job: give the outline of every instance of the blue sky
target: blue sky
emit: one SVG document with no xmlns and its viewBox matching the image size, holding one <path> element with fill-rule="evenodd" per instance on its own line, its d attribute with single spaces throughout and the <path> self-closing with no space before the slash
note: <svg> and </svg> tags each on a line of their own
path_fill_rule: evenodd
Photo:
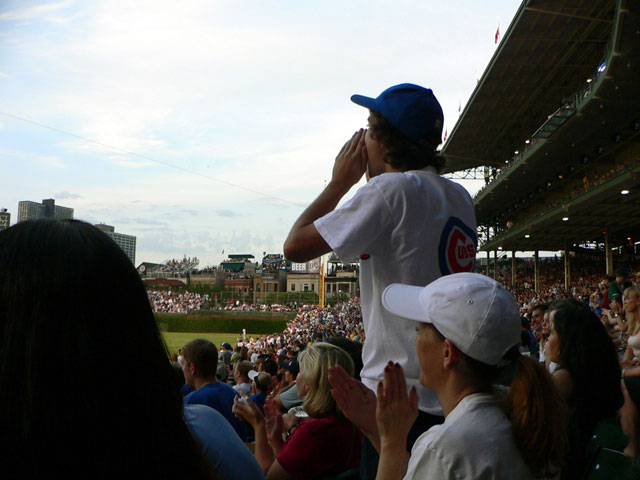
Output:
<svg viewBox="0 0 640 480">
<path fill-rule="evenodd" d="M 512 0 L 462 1 L 215 1 L 52 1 L 4 0 L 0 7 L 0 208 L 7 208 L 16 222 L 18 201 L 54 198 L 58 204 L 74 208 L 76 218 L 115 225 L 117 231 L 138 236 L 137 263 L 186 256 L 199 256 L 202 265 L 217 264 L 228 252 L 279 253 L 290 226 L 329 180 L 334 157 L 353 132 L 366 124 L 367 111 L 348 101 L 354 92 L 375 97 L 388 86 L 409 81 L 432 88 L 444 108 L 446 129 L 450 132 L 457 118 L 459 101 L 464 106 L 496 48 L 494 36 L 498 23 L 503 34 L 521 2 Z M 14 118 L 19 117 L 98 142 L 93 143 Z M 468 182 L 464 184 L 473 192 L 476 184 Z"/>
</svg>

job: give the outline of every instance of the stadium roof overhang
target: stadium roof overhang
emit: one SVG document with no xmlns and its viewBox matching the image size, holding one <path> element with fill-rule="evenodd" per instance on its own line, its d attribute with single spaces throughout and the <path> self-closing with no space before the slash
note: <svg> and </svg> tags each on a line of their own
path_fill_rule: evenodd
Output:
<svg viewBox="0 0 640 480">
<path fill-rule="evenodd" d="M 445 173 L 481 166 L 502 166 L 514 153 L 513 147 L 523 142 L 558 108 L 564 97 L 571 95 L 583 85 L 601 61 L 611 34 L 616 0 L 592 0 L 588 2 L 568 2 L 557 0 L 524 0 L 491 60 L 443 147 L 443 153 L 447 160 Z"/>
<path fill-rule="evenodd" d="M 516 223 L 507 231 L 485 244 L 481 249 L 488 251 L 501 249 L 508 251 L 562 250 L 589 240 L 604 243 L 605 233 L 610 232 L 612 245 L 624 245 L 630 240 L 636 242 L 640 240 L 640 164 L 636 164 L 608 181 L 586 192 L 582 192 L 572 198 L 562 202 L 539 215 L 532 217 L 523 223 Z M 628 192 L 625 196 L 620 192 Z"/>
<path fill-rule="evenodd" d="M 640 240 L 640 96 L 637 92 L 640 81 L 640 3 L 618 0 L 583 2 L 581 7 L 566 8 L 563 2 L 528 1 L 522 5 L 504 40 L 473 96 L 445 147 L 450 170 L 485 165 L 495 167 L 495 176 L 474 198 L 478 225 L 489 235 L 481 249 L 522 251 L 563 249 L 587 241 L 604 242 L 606 231 L 613 247 Z M 533 32 L 530 23 L 536 18 L 547 36 L 556 28 L 561 31 L 547 44 L 552 61 L 546 74 L 537 67 L 545 52 L 533 48 L 528 59 L 522 43 L 514 39 L 518 32 Z M 528 74 L 521 69 L 507 74 L 505 56 L 510 57 L 519 48 L 524 57 L 522 64 L 530 63 L 537 66 Z M 518 82 L 531 86 L 519 95 L 513 88 Z M 500 81 L 505 83 L 505 101 L 496 94 Z M 538 120 L 531 114 L 540 105 L 547 105 Z M 497 65 L 503 65 L 498 71 L 503 77 L 493 80 Z M 566 56 L 557 50 L 561 37 Z M 573 56 L 573 66 L 561 63 Z M 556 14 L 545 13 L 555 5 Z M 565 27 L 558 26 L 559 19 L 566 23 Z M 496 81 L 494 88 L 485 86 Z M 584 29 L 576 29 L 581 21 Z"/>
</svg>

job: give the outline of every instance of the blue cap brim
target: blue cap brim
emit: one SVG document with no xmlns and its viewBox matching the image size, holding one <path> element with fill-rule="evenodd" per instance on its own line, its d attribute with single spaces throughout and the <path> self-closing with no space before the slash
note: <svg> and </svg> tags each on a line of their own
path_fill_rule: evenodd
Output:
<svg viewBox="0 0 640 480">
<path fill-rule="evenodd" d="M 372 110 L 377 111 L 376 106 L 376 99 L 355 94 L 351 96 L 351 101 L 359 105 Z"/>
</svg>

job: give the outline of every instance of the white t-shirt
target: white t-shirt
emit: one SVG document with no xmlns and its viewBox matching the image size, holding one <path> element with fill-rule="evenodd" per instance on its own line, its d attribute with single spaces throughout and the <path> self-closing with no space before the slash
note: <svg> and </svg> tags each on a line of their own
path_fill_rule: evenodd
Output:
<svg viewBox="0 0 640 480">
<path fill-rule="evenodd" d="M 251 388 L 252 384 L 250 383 L 243 383 L 241 384 L 236 384 L 236 385 L 232 387 L 242 396 L 244 395 L 249 396 L 251 393 Z"/>
<path fill-rule="evenodd" d="M 527 480 L 535 478 L 525 463 L 514 441 L 511 423 L 505 415 L 499 398 L 493 395 L 478 393 L 469 395 L 462 399 L 446 418 L 444 424 L 434 426 L 420 436 L 414 444 L 404 480 L 436 479 L 441 480 L 452 479 L 512 480 L 510 479 Z"/>
<path fill-rule="evenodd" d="M 442 412 L 436 393 L 419 384 L 419 366 L 414 344 L 417 323 L 393 315 L 382 306 L 381 294 L 390 283 L 401 283 L 424 286 L 443 275 L 464 271 L 471 271 L 475 265 L 475 252 L 477 243 L 475 214 L 471 197 L 463 187 L 438 175 L 431 166 L 424 169 L 400 173 L 384 173 L 373 178 L 340 208 L 315 221 L 316 230 L 344 262 L 360 257 L 360 279 L 361 301 L 366 339 L 362 354 L 364 366 L 361 373 L 363 383 L 375 392 L 387 361 L 392 360 L 402 364 L 409 388 L 416 386 L 420 400 L 420 410 L 441 416 Z"/>
</svg>

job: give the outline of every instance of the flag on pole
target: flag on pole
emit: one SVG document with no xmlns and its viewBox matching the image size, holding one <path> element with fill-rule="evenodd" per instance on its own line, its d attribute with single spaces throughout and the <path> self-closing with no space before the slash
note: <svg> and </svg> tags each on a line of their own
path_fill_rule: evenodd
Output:
<svg viewBox="0 0 640 480">
<path fill-rule="evenodd" d="M 443 139 L 443 143 L 446 142 L 448 135 L 448 129 L 445 129 L 445 131 Z"/>
<path fill-rule="evenodd" d="M 500 35 L 499 24 L 496 32 L 495 35 L 495 44 L 497 44 L 499 40 Z"/>
<path fill-rule="evenodd" d="M 461 112 L 461 102 L 459 99 L 459 104 L 458 111 L 459 115 Z"/>
</svg>

